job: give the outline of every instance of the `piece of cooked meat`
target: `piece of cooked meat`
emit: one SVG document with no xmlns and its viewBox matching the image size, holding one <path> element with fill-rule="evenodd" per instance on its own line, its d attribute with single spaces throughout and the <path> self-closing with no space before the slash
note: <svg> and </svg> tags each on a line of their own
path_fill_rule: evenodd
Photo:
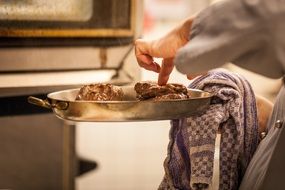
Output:
<svg viewBox="0 0 285 190">
<path fill-rule="evenodd" d="M 154 82 L 150 82 L 146 81 L 148 82 L 140 82 L 136 83 L 134 88 L 137 94 L 137 98 L 140 100 L 152 99 L 157 100 L 177 99 L 185 99 L 189 98 L 187 88 L 183 85 L 181 84 L 169 83 L 163 86 L 161 86 Z"/>
<path fill-rule="evenodd" d="M 113 84 L 105 84 L 98 83 L 94 84 L 84 85 L 84 86 L 80 88 L 78 95 L 77 94 L 76 100 L 96 101 L 118 101 L 122 100 L 124 93 L 123 95 L 123 91 L 120 87 L 112 85 Z"/>
</svg>

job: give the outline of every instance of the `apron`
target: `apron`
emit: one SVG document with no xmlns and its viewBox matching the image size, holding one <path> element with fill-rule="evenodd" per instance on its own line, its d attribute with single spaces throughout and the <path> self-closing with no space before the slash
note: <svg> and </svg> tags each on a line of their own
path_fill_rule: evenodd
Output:
<svg viewBox="0 0 285 190">
<path fill-rule="evenodd" d="M 283 85 L 277 97 L 273 110 L 272 115 L 269 121 L 268 126 L 268 133 L 260 143 L 246 171 L 239 189 L 242 190 L 285 190 L 285 84 L 284 86 L 285 77 L 283 77 Z"/>
</svg>

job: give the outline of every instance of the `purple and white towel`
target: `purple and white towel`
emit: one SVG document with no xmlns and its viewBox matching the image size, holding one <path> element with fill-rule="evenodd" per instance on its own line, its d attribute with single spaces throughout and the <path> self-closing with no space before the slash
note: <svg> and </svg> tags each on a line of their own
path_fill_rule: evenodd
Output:
<svg viewBox="0 0 285 190">
<path fill-rule="evenodd" d="M 220 155 L 219 190 L 233 190 L 238 189 L 239 184 L 252 157 L 258 145 L 258 123 L 255 96 L 250 85 L 245 78 L 237 74 L 222 70 L 212 70 L 207 75 L 199 77 L 193 81 L 189 87 L 203 90 L 212 93 L 214 96 L 208 109 L 202 113 L 188 118 L 171 121 L 170 140 L 168 147 L 168 153 L 164 163 L 165 173 L 164 178 L 158 189 L 176 189 L 191 190 L 208 189 L 212 182 L 215 145 L 215 140 L 218 129 L 221 134 Z"/>
</svg>

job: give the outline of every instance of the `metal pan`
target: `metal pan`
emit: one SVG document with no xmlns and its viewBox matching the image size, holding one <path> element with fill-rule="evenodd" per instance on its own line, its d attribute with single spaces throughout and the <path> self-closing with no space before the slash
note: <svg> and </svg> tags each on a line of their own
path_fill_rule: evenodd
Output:
<svg viewBox="0 0 285 190">
<path fill-rule="evenodd" d="M 124 92 L 124 96 L 122 101 L 74 101 L 79 89 L 73 89 L 55 92 L 48 94 L 46 100 L 39 99 L 35 97 L 29 97 L 28 101 L 33 104 L 47 108 L 52 109 L 56 116 L 65 120 L 93 122 L 105 121 L 109 122 L 114 121 L 140 121 L 163 120 L 177 119 L 178 118 L 187 117 L 202 111 L 206 109 L 210 103 L 211 95 L 210 93 L 204 92 L 199 90 L 189 89 L 189 93 L 191 98 L 183 100 L 176 100 L 156 101 L 150 100 L 140 101 L 136 99 L 136 94 L 132 86 L 126 86 L 122 88 Z"/>
</svg>

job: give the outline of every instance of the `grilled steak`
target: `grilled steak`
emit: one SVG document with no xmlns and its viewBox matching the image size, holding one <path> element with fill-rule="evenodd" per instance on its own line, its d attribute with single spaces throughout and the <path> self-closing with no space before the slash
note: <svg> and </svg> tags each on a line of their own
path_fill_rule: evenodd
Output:
<svg viewBox="0 0 285 190">
<path fill-rule="evenodd" d="M 140 100 L 152 99 L 157 100 L 177 99 L 186 99 L 189 97 L 188 94 L 187 88 L 183 85 L 179 84 L 170 83 L 163 86 L 159 86 L 157 83 L 153 82 L 140 82 L 136 83 L 134 88 L 137 94 L 137 98 Z"/>
<path fill-rule="evenodd" d="M 109 84 L 103 84 L 97 83 L 99 84 L 93 84 L 85 85 L 81 88 L 80 89 L 78 94 L 76 98 L 76 100 L 96 101 L 118 101 L 122 100 L 123 95 L 123 91 L 120 87 Z"/>
</svg>

